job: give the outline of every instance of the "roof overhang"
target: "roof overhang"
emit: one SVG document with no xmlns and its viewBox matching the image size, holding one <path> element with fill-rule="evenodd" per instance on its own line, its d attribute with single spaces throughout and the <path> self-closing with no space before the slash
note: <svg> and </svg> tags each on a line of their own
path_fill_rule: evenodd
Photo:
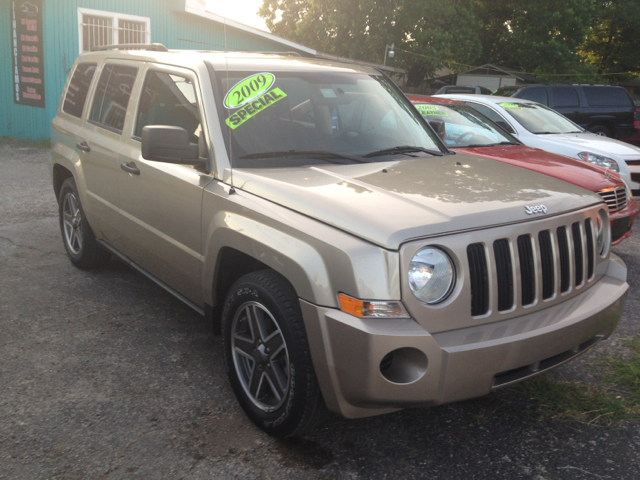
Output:
<svg viewBox="0 0 640 480">
<path fill-rule="evenodd" d="M 243 24 L 216 14 L 207 10 L 205 2 L 201 0 L 185 0 L 185 12 L 200 16 L 209 20 L 223 24 L 239 30 L 244 31 L 294 49 L 298 51 L 307 53 L 311 55 L 317 55 L 317 51 L 308 47 L 296 43 L 264 31 Z"/>
<path fill-rule="evenodd" d="M 406 74 L 405 70 L 385 65 L 355 60 L 324 53 L 297 43 L 290 41 L 278 36 L 250 26 L 229 19 L 207 10 L 205 0 L 185 0 L 185 12 L 202 17 L 209 20 L 261 37 L 280 44 L 284 46 L 283 50 L 292 49 L 322 58 L 349 63 L 361 65 L 383 70 L 395 74 Z"/>
<path fill-rule="evenodd" d="M 336 61 L 354 64 L 361 65 L 396 74 L 404 74 L 407 72 L 405 70 L 385 65 L 369 62 L 356 60 L 324 53 L 318 51 L 316 55 L 318 58 L 322 58 L 331 60 Z"/>
</svg>

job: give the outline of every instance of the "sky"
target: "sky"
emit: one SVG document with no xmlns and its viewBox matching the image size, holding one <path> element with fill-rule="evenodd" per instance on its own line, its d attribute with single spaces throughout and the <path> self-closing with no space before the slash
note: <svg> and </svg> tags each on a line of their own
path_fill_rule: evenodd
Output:
<svg viewBox="0 0 640 480">
<path fill-rule="evenodd" d="M 207 10 L 227 18 L 265 31 L 269 31 L 265 25 L 264 20 L 257 16 L 257 11 L 262 4 L 262 0 L 206 0 Z"/>
</svg>

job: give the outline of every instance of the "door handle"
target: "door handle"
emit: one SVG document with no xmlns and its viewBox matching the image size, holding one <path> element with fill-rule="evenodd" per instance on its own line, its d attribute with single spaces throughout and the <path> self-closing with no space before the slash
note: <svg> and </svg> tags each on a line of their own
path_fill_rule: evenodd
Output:
<svg viewBox="0 0 640 480">
<path fill-rule="evenodd" d="M 134 162 L 124 162 L 122 163 L 121 164 L 121 169 L 128 173 L 136 175 L 140 175 L 140 171 L 136 166 Z"/>
<path fill-rule="evenodd" d="M 91 148 L 90 147 L 86 141 L 81 141 L 83 142 L 76 143 L 76 148 L 85 152 L 90 152 Z"/>
</svg>

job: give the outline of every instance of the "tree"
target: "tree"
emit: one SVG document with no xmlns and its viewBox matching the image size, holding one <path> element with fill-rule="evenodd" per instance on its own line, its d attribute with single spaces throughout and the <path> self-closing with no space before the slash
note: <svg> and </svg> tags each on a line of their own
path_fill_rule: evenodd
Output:
<svg viewBox="0 0 640 480">
<path fill-rule="evenodd" d="M 640 5 L 636 2 L 625 0 L 599 0 L 596 4 L 595 21 L 588 38 L 582 48 L 582 53 L 588 60 L 602 71 L 609 72 L 640 72 Z"/>
<path fill-rule="evenodd" d="M 482 46 L 481 63 L 495 63 L 524 71 L 550 74 L 584 70 L 584 65 L 578 51 L 590 32 L 594 11 L 594 0 L 556 0 L 552 2 L 545 0 L 476 0 L 476 12 L 484 28 L 480 34 Z"/>
<path fill-rule="evenodd" d="M 459 62 L 472 63 L 480 52 L 478 33 L 480 26 L 475 17 L 472 0 L 264 0 L 259 14 L 273 33 L 324 52 L 344 57 L 382 63 L 386 45 L 394 43 L 398 50 L 393 64 L 408 70 L 408 84 L 416 86 L 422 83 L 425 76 L 446 65 L 454 58 Z"/>
</svg>

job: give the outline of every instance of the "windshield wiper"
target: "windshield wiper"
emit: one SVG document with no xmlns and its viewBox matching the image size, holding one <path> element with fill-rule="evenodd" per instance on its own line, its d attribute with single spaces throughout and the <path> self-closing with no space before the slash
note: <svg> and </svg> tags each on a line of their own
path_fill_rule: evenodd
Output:
<svg viewBox="0 0 640 480">
<path fill-rule="evenodd" d="M 343 159 L 358 163 L 370 163 L 371 161 L 362 157 L 327 151 L 314 151 L 288 150 L 290 151 L 269 152 L 250 154 L 239 157 L 239 159 L 265 159 L 283 157 L 310 157 L 327 161 L 331 163 L 340 164 L 346 164 L 348 163 L 329 160 L 330 158 L 339 159 Z"/>
<path fill-rule="evenodd" d="M 582 131 L 576 131 L 558 132 L 553 132 L 546 131 L 542 132 L 535 132 L 535 134 L 563 134 L 580 133 L 585 133 Z"/>
<path fill-rule="evenodd" d="M 502 142 L 490 144 L 474 144 L 461 146 L 455 148 L 465 148 L 484 147 L 489 147 L 505 145 L 518 145 L 517 143 L 509 142 L 504 141 L 506 142 Z"/>
<path fill-rule="evenodd" d="M 372 152 L 363 156 L 363 158 L 368 158 L 393 154 L 404 154 L 412 152 L 424 152 L 429 154 L 433 156 L 442 156 L 445 154 L 442 152 L 428 149 L 416 146 L 399 146 L 391 148 Z"/>
</svg>

